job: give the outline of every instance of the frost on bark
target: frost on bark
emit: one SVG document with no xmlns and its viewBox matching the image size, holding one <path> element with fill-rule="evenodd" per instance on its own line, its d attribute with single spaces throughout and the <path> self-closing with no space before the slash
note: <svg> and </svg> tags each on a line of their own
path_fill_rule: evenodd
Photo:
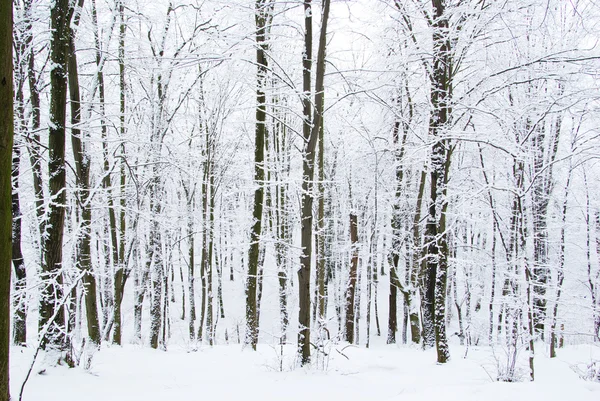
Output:
<svg viewBox="0 0 600 401">
<path fill-rule="evenodd" d="M 450 143 L 444 137 L 450 121 L 451 79 L 452 70 L 450 53 L 451 49 L 450 39 L 448 34 L 449 24 L 448 18 L 445 14 L 445 0 L 432 0 L 433 12 L 431 26 L 433 30 L 433 57 L 430 99 L 432 108 L 429 125 L 430 137 L 434 142 L 431 149 L 430 166 L 430 194 L 429 211 L 426 230 L 427 256 L 427 271 L 425 299 L 428 313 L 432 314 L 438 363 L 445 363 L 449 358 L 449 352 L 446 334 L 446 296 L 448 261 L 448 248 L 446 228 L 446 211 L 448 203 L 446 197 L 448 177 L 450 165 Z M 424 319 L 424 324 L 431 324 Z"/>
<path fill-rule="evenodd" d="M 40 316 L 39 325 L 41 330 L 46 324 L 50 325 L 43 343 L 44 347 L 53 348 L 63 350 L 67 344 L 64 308 L 59 305 L 63 297 L 62 253 L 64 229 L 66 190 L 65 153 L 65 131 L 67 87 L 67 53 L 69 37 L 70 9 L 68 0 L 56 0 L 51 10 L 50 16 L 52 32 L 50 48 L 50 59 L 53 67 L 50 73 L 50 97 L 48 157 L 49 187 L 49 204 L 47 212 L 47 219 L 43 222 L 44 229 L 42 275 L 43 283 L 40 293 Z M 53 322 L 49 321 L 56 312 L 56 316 Z"/>
<path fill-rule="evenodd" d="M 397 96 L 396 103 L 400 109 L 396 112 L 406 117 L 395 119 L 392 135 L 395 148 L 395 154 L 396 168 L 395 172 L 396 182 L 395 198 L 391 223 L 392 233 L 392 250 L 391 254 L 389 308 L 388 333 L 387 344 L 396 343 L 396 338 L 395 334 L 398 329 L 397 316 L 397 296 L 398 290 L 403 294 L 404 306 L 410 323 L 411 339 L 413 343 L 420 343 L 421 335 L 419 312 L 416 300 L 416 289 L 418 285 L 418 277 L 421 269 L 420 262 L 421 257 L 420 232 L 419 226 L 424 186 L 424 177 L 419 183 L 417 200 L 416 204 L 412 239 L 404 230 L 402 218 L 402 206 L 403 200 L 406 196 L 405 167 L 404 167 L 407 142 L 410 126 L 414 113 L 414 106 L 406 77 L 402 78 L 403 90 L 397 89 Z M 406 264 L 408 285 L 402 284 L 398 274 L 402 243 L 407 243 L 409 256 Z M 409 245 L 411 238 L 413 243 Z"/>
<path fill-rule="evenodd" d="M 12 215 L 13 219 L 12 232 L 12 258 L 15 276 L 13 302 L 14 311 L 13 322 L 13 343 L 19 345 L 25 345 L 27 336 L 26 320 L 27 314 L 27 292 L 26 287 L 27 279 L 24 256 L 22 250 L 22 221 L 20 189 L 19 177 L 21 173 L 21 148 L 23 143 L 15 138 L 13 145 L 12 164 Z M 14 108 L 14 133 L 20 133 L 23 138 L 30 135 L 25 108 L 25 86 L 27 75 L 27 67 L 29 55 L 28 49 L 31 44 L 27 41 L 31 34 L 31 24 L 22 23 L 14 27 L 14 83 L 15 87 Z M 25 18 L 23 10 L 16 7 L 14 8 L 22 13 L 21 18 Z"/>
<path fill-rule="evenodd" d="M 550 199 L 553 188 L 553 166 L 557 153 L 562 121 L 560 115 L 550 119 L 549 123 L 542 123 L 533 129 L 531 144 L 533 155 L 532 178 L 534 176 L 532 196 L 533 250 L 533 272 L 532 276 L 533 290 L 533 310 L 534 328 L 537 335 L 544 339 L 547 314 L 547 299 L 546 295 L 551 278 L 549 254 L 548 225 L 548 218 Z M 547 88 L 534 88 L 533 90 L 540 91 L 547 90 Z M 562 88 L 559 84 L 559 93 L 562 93 Z"/>
<path fill-rule="evenodd" d="M 350 265 L 348 282 L 345 297 L 345 313 L 346 317 L 345 332 L 345 340 L 352 344 L 354 343 L 355 325 L 355 296 L 357 288 L 358 253 L 357 242 L 358 244 L 358 229 L 357 214 L 350 214 L 350 238 L 352 246 L 352 252 Z"/>
<path fill-rule="evenodd" d="M 100 345 L 101 339 L 96 296 L 96 280 L 92 266 L 91 243 L 91 232 L 92 210 L 91 200 L 92 194 L 90 187 L 90 158 L 85 149 L 85 144 L 82 140 L 83 134 L 79 128 L 81 121 L 81 103 L 77 64 L 76 51 L 74 41 L 74 32 L 72 29 L 69 38 L 68 61 L 68 80 L 70 96 L 72 129 L 71 130 L 71 140 L 76 173 L 78 207 L 80 216 L 80 234 L 77 244 L 77 265 L 83 274 L 82 280 L 84 286 L 85 302 L 88 336 L 96 347 Z"/>
<path fill-rule="evenodd" d="M 260 256 L 262 225 L 264 193 L 264 182 L 265 178 L 264 157 L 266 129 L 266 96 L 265 92 L 268 67 L 267 56 L 269 46 L 267 41 L 271 23 L 273 2 L 265 0 L 257 0 L 255 7 L 256 43 L 256 60 L 258 69 L 257 74 L 256 100 L 257 104 L 256 109 L 255 143 L 254 162 L 254 183 L 256 187 L 254 195 L 253 220 L 248 258 L 248 272 L 246 290 L 246 336 L 245 343 L 250 345 L 255 351 L 258 341 L 258 332 L 259 320 L 258 304 L 259 270 L 263 269 L 260 265 Z"/>
</svg>

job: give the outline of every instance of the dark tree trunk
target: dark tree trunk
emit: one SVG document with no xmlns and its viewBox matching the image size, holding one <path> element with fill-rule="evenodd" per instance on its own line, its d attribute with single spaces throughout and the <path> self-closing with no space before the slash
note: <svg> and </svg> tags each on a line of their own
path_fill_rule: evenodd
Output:
<svg viewBox="0 0 600 401">
<path fill-rule="evenodd" d="M 59 304 L 63 298 L 62 253 L 64 227 L 66 192 L 65 151 L 65 131 L 67 87 L 67 55 L 70 21 L 68 0 L 56 0 L 51 10 L 50 16 L 52 32 L 50 50 L 50 59 L 53 66 L 50 76 L 50 121 L 48 149 L 49 195 L 52 200 L 49 205 L 45 222 L 46 236 L 44 237 L 42 270 L 44 283 L 41 288 L 39 313 L 40 317 L 39 323 L 40 329 L 49 323 L 56 311 L 56 317 L 50 326 L 43 341 L 43 346 L 63 350 L 67 345 L 64 307 Z"/>
<path fill-rule="evenodd" d="M 315 88 L 315 108 L 313 114 L 311 103 L 312 32 L 312 17 L 311 0 L 305 0 L 304 4 L 305 14 L 305 46 L 303 56 L 303 130 L 304 140 L 301 211 L 301 246 L 302 252 L 298 274 L 299 298 L 299 326 L 298 345 L 301 355 L 301 364 L 306 364 L 310 362 L 310 327 L 311 315 L 310 304 L 311 300 L 310 287 L 312 250 L 313 226 L 312 208 L 314 199 L 312 194 L 314 174 L 315 153 L 323 112 L 326 38 L 328 17 L 329 17 L 330 1 L 324 0 L 323 5 L 322 19 L 317 60 L 317 66 Z"/>
<path fill-rule="evenodd" d="M 11 256 L 12 246 L 11 242 L 12 224 L 11 200 L 12 155 L 14 126 L 13 119 L 13 59 L 12 55 L 13 25 L 12 0 L 1 0 L 0 5 L 0 401 L 10 401 L 9 372 L 10 322 Z"/>
<path fill-rule="evenodd" d="M 432 0 L 433 10 L 432 26 L 433 44 L 432 88 L 430 93 L 432 108 L 429 125 L 430 135 L 434 143 L 431 150 L 430 195 L 429 213 L 426 232 L 427 250 L 427 289 L 425 293 L 426 305 L 433 318 L 438 363 L 445 363 L 449 358 L 449 352 L 446 335 L 446 290 L 447 284 L 448 250 L 446 227 L 446 211 L 447 207 L 446 190 L 450 160 L 449 142 L 443 137 L 449 123 L 450 114 L 451 84 L 452 67 L 450 53 L 451 49 L 448 17 L 445 12 L 445 0 Z"/>
<path fill-rule="evenodd" d="M 395 282 L 394 277 L 396 275 L 395 270 L 390 269 L 389 279 L 390 281 L 389 305 L 388 328 L 387 344 L 396 344 L 396 333 L 398 329 L 397 314 L 398 314 L 397 309 L 398 289 Z"/>
<path fill-rule="evenodd" d="M 93 273 L 91 258 L 91 222 L 92 216 L 90 182 L 89 174 L 90 168 L 90 158 L 86 153 L 82 139 L 82 134 L 79 128 L 81 120 L 81 108 L 76 53 L 74 41 L 74 32 L 71 31 L 69 41 L 68 64 L 68 79 L 71 104 L 71 122 L 73 126 L 71 137 L 72 146 L 76 170 L 78 193 L 78 206 L 80 210 L 81 235 L 78 239 L 77 250 L 78 259 L 77 263 L 78 267 L 84 274 L 82 279 L 85 290 L 85 304 L 88 334 L 89 338 L 96 347 L 100 346 L 101 339 L 96 300 L 96 279 Z"/>
<path fill-rule="evenodd" d="M 27 304 L 26 287 L 27 281 L 25 265 L 21 245 L 21 234 L 22 216 L 20 210 L 20 202 L 18 193 L 19 187 L 18 182 L 20 159 L 20 150 L 14 146 L 13 159 L 13 170 L 12 215 L 14 216 L 12 230 L 12 259 L 15 275 L 15 291 L 16 293 L 14 307 L 15 313 L 13 321 L 13 342 L 17 345 L 25 345 L 27 340 L 26 320 L 27 314 Z"/>
<path fill-rule="evenodd" d="M 318 174 L 318 205 L 317 228 L 317 234 L 315 240 L 317 252 L 317 320 L 320 327 L 324 327 L 326 322 L 326 316 L 325 301 L 327 280 L 326 279 L 326 266 L 325 243 L 327 239 L 325 232 L 325 193 L 324 182 L 325 178 L 324 167 L 324 154 L 325 150 L 324 133 L 324 125 L 322 120 L 319 132 Z"/>
<path fill-rule="evenodd" d="M 350 236 L 352 247 L 351 265 L 349 271 L 349 278 L 345 296 L 345 312 L 346 316 L 345 325 L 345 340 L 352 344 L 354 341 L 355 315 L 355 298 L 357 278 L 358 260 L 358 250 L 357 246 L 358 238 L 357 216 L 354 214 L 350 214 Z"/>
<path fill-rule="evenodd" d="M 113 342 L 121 346 L 122 340 L 122 324 L 121 307 L 124 293 L 124 289 L 129 273 L 125 271 L 127 262 L 125 254 L 125 240 L 126 220 L 125 213 L 126 205 L 125 190 L 126 180 L 124 155 L 125 157 L 125 144 L 126 128 L 125 124 L 126 102 L 125 65 L 125 43 L 126 27 L 124 11 L 124 0 L 118 0 L 119 24 L 119 43 L 118 47 L 119 67 L 120 111 L 120 125 L 119 129 L 122 143 L 121 148 L 122 156 L 120 168 L 120 187 L 121 185 L 119 220 L 119 239 L 118 264 L 114 279 L 114 300 L 115 298 L 114 311 Z"/>
<path fill-rule="evenodd" d="M 258 68 L 257 75 L 256 100 L 255 152 L 254 157 L 254 183 L 256 187 L 254 195 L 253 221 L 248 258 L 248 272 L 246 288 L 246 336 L 245 343 L 250 345 L 255 351 L 258 340 L 258 328 L 259 324 L 257 307 L 258 301 L 257 297 L 260 256 L 263 208 L 265 171 L 264 166 L 264 155 L 266 128 L 266 99 L 265 90 L 268 65 L 267 60 L 267 54 L 269 47 L 267 40 L 270 27 L 270 15 L 272 4 L 264 0 L 257 0 L 255 7 L 256 43 L 256 59 Z"/>
</svg>

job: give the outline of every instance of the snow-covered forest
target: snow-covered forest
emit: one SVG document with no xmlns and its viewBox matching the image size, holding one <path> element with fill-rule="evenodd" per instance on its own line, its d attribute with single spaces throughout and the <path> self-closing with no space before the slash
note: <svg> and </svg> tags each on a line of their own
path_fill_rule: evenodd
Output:
<svg viewBox="0 0 600 401">
<path fill-rule="evenodd" d="M 12 50 L 10 31 L 0 30 L 0 39 L 9 45 L 0 67 L 13 62 L 13 96 L 2 87 L 0 109 L 13 109 L 12 161 L 2 160 L 13 186 L 3 205 L 12 207 L 12 230 L 1 231 L 8 240 L 0 250 L 6 257 L 0 294 L 11 292 L 0 331 L 10 337 L 10 389 L 13 399 L 309 399 L 502 399 L 591 400 L 600 397 L 600 150 L 600 3 L 587 0 L 2 0 L 1 26 L 13 10 Z M 0 385 L 0 401 L 8 394 L 7 384 Z"/>
</svg>

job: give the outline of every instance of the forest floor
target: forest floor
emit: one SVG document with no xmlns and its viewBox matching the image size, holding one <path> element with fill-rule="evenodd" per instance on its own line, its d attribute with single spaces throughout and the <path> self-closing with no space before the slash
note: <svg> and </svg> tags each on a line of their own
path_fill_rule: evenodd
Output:
<svg viewBox="0 0 600 401">
<path fill-rule="evenodd" d="M 381 338 L 376 338 L 370 349 L 331 343 L 324 347 L 327 355 L 319 354 L 310 367 L 294 367 L 296 363 L 292 345 L 282 351 L 279 346 L 259 345 L 257 353 L 237 345 L 202 346 L 191 352 L 188 346 L 173 346 L 166 352 L 136 345 L 106 346 L 94 355 L 88 369 L 81 367 L 49 366 L 41 354 L 24 391 L 23 401 L 50 400 L 70 401 L 121 400 L 133 401 L 224 400 L 363 400 L 367 401 L 390 400 L 498 401 L 502 400 L 587 401 L 600 401 L 600 384 L 582 380 L 578 374 L 593 360 L 600 360 L 600 345 L 583 345 L 560 349 L 558 358 L 550 359 L 544 355 L 543 344 L 539 344 L 535 361 L 536 378 L 535 382 L 503 383 L 495 381 L 499 357 L 504 351 L 483 347 L 466 348 L 456 345 L 451 348 L 452 358 L 448 364 L 436 365 L 434 350 L 423 351 L 414 347 L 384 344 Z M 32 361 L 33 349 L 13 346 L 11 354 L 11 386 L 13 399 L 17 400 L 23 379 Z"/>
</svg>

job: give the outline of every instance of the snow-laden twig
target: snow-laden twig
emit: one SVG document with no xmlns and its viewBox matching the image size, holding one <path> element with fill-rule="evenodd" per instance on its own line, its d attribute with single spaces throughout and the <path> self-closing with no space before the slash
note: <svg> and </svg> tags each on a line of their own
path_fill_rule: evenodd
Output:
<svg viewBox="0 0 600 401">
<path fill-rule="evenodd" d="M 19 401 L 22 401 L 22 398 L 25 386 L 27 383 L 37 359 L 38 354 L 42 347 L 43 342 L 50 327 L 56 319 L 60 310 L 67 302 L 70 298 L 70 294 L 72 290 L 76 287 L 83 277 L 83 276 L 89 272 L 83 270 L 77 278 L 77 279 L 72 282 L 67 291 L 65 291 L 63 298 L 55 309 L 53 315 L 39 333 L 39 337 L 38 341 L 33 357 L 32 361 L 24 380 L 21 386 L 19 394 Z"/>
</svg>

